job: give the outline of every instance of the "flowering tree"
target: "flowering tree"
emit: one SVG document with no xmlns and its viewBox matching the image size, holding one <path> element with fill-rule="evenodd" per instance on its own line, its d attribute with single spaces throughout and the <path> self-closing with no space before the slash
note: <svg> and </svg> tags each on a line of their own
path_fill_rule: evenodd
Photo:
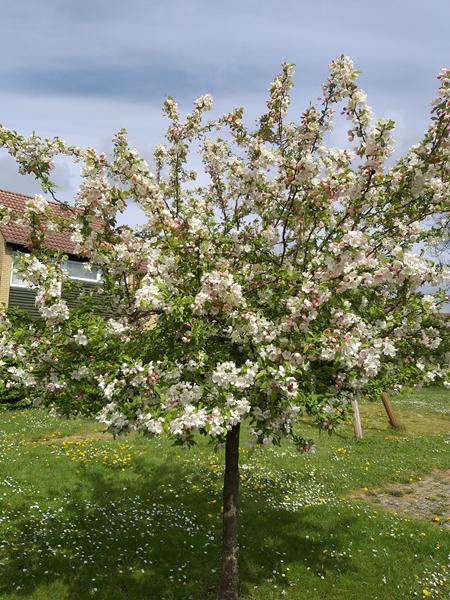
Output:
<svg viewBox="0 0 450 600">
<path fill-rule="evenodd" d="M 375 394 L 403 383 L 448 378 L 448 357 L 441 350 L 448 334 L 437 311 L 444 294 L 424 295 L 419 288 L 426 283 L 439 287 L 448 275 L 448 269 L 424 257 L 422 248 L 440 238 L 448 209 L 448 179 L 450 103 L 450 70 L 441 71 L 439 95 L 433 106 L 431 123 L 421 142 L 396 162 L 391 162 L 393 121 L 374 120 L 351 60 L 342 55 L 331 63 L 320 106 L 309 105 L 296 123 L 287 119 L 294 66 L 286 63 L 271 85 L 267 111 L 252 130 L 245 126 L 242 107 L 215 120 L 206 121 L 203 114 L 213 106 L 209 94 L 196 100 L 192 113 L 181 119 L 174 99 L 167 97 L 163 109 L 170 121 L 166 143 L 154 149 L 154 173 L 129 143 L 123 129 L 115 137 L 111 156 L 68 145 L 60 139 L 27 138 L 0 126 L 0 144 L 17 160 L 21 173 L 34 173 L 56 202 L 55 186 L 51 179 L 54 157 L 64 155 L 83 165 L 80 190 L 68 217 L 56 214 L 42 195 L 31 199 L 23 216 L 1 208 L 2 222 L 15 221 L 30 228 L 30 253 L 21 256 L 21 275 L 37 289 L 36 304 L 45 320 L 17 333 L 4 315 L 1 341 L 2 355 L 15 364 L 7 367 L 9 384 L 26 384 L 44 401 L 70 415 L 86 408 L 87 390 L 100 390 L 105 402 L 97 417 L 116 434 L 135 429 L 147 435 L 171 434 L 183 445 L 194 444 L 199 432 L 225 444 L 225 471 L 223 497 L 223 557 L 218 599 L 238 598 L 238 555 L 237 532 L 240 424 L 247 419 L 255 443 L 272 444 L 289 435 L 301 450 L 313 450 L 313 441 L 302 438 L 294 427 L 297 414 L 311 414 L 320 427 L 331 432 L 345 414 L 346 407 L 363 394 Z M 70 229 L 79 254 L 103 273 L 95 303 L 106 307 L 106 314 L 96 316 L 88 306 L 73 318 L 61 292 L 68 283 L 60 264 L 64 257 L 44 245 L 47 230 Z M 336 105 L 351 124 L 342 149 L 326 146 Z M 147 221 L 137 230 L 117 225 L 117 217 L 132 200 L 140 205 Z M 189 167 L 190 151 L 199 153 L 204 164 L 200 179 Z M 88 410 L 98 410 L 98 397 Z"/>
</svg>

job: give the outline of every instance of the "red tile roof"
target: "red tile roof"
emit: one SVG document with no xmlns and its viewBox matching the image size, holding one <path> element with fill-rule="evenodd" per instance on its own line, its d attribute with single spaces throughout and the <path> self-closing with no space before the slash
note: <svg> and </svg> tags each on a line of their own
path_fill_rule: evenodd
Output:
<svg viewBox="0 0 450 600">
<path fill-rule="evenodd" d="M 31 246 L 28 237 L 30 232 L 29 228 L 10 223 L 6 225 L 0 225 L 0 231 L 7 243 L 27 247 Z M 26 207 L 26 203 L 30 200 L 31 196 L 0 189 L 0 205 L 7 207 L 19 214 L 25 213 Z M 74 255 L 75 253 L 75 244 L 70 238 L 70 232 L 60 232 L 48 234 L 46 238 L 46 245 L 50 248 Z M 70 217 L 72 211 L 55 202 L 49 202 L 50 211 L 61 216 Z"/>
</svg>

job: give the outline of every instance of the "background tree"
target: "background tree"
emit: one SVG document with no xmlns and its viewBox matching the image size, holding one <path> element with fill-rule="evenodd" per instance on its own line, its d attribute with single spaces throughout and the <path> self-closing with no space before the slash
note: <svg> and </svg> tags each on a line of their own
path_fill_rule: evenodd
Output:
<svg viewBox="0 0 450 600">
<path fill-rule="evenodd" d="M 43 196 L 30 200 L 25 216 L 2 209 L 2 221 L 14 220 L 30 227 L 30 254 L 22 256 L 22 276 L 37 288 L 36 303 L 44 319 L 18 337 L 4 316 L 1 344 L 3 355 L 20 363 L 7 369 L 9 382 L 31 387 L 44 403 L 54 405 L 66 414 L 95 410 L 91 389 L 101 390 L 105 404 L 97 416 L 115 434 L 135 429 L 152 436 L 165 432 L 187 447 L 195 442 L 199 432 L 225 445 L 222 566 L 218 599 L 236 599 L 239 593 L 237 526 L 239 503 L 239 426 L 246 419 L 254 443 L 277 444 L 287 435 L 304 451 L 313 450 L 313 442 L 302 437 L 294 425 L 298 414 L 310 414 L 321 428 L 331 432 L 361 395 L 390 390 L 401 384 L 448 378 L 448 355 L 439 350 L 446 334 L 438 309 L 443 295 L 425 295 L 418 290 L 427 283 L 437 287 L 449 276 L 446 267 L 412 251 L 441 237 L 441 226 L 429 224 L 431 216 L 448 214 L 448 180 L 450 101 L 450 70 L 441 71 L 439 97 L 434 103 L 431 123 L 422 141 L 396 162 L 391 163 L 393 121 L 374 120 L 351 60 L 342 55 L 332 62 L 320 106 L 309 105 L 296 122 L 288 121 L 293 65 L 285 64 L 271 86 L 267 110 L 253 129 L 246 126 L 242 107 L 209 122 L 203 116 L 213 105 L 209 94 L 195 101 L 193 111 L 182 120 L 174 99 L 167 97 L 163 109 L 170 121 L 165 145 L 156 146 L 154 173 L 128 142 L 124 129 L 115 136 L 111 156 L 68 145 L 59 138 L 26 137 L 0 127 L 0 143 L 17 161 L 22 173 L 34 173 L 55 201 L 55 186 L 51 178 L 54 157 L 61 154 L 83 164 L 81 184 L 70 219 L 53 217 Z M 61 292 L 66 279 L 60 264 L 63 257 L 45 247 L 45 230 L 70 228 L 79 253 L 103 272 L 99 298 L 109 316 L 95 315 L 87 303 L 85 313 L 71 316 Z M 340 149 L 326 146 L 336 105 L 349 121 L 348 138 Z M 117 218 L 131 200 L 139 204 L 147 219 L 137 231 L 117 224 Z M 200 153 L 204 169 L 199 177 L 189 166 L 190 154 Z"/>
</svg>

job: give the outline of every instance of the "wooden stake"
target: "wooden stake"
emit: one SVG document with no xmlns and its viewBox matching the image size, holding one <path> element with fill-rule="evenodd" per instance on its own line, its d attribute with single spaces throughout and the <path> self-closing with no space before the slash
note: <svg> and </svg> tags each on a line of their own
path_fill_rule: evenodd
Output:
<svg viewBox="0 0 450 600">
<path fill-rule="evenodd" d="M 353 419 L 354 433 L 357 440 L 361 440 L 363 438 L 363 434 L 359 409 L 358 401 L 355 399 L 352 400 L 353 415 Z"/>
<path fill-rule="evenodd" d="M 404 431 L 405 427 L 397 418 L 393 410 L 393 408 L 388 395 L 386 392 L 382 392 L 381 397 L 384 407 L 388 416 L 391 427 L 395 429 L 400 431 Z"/>
</svg>

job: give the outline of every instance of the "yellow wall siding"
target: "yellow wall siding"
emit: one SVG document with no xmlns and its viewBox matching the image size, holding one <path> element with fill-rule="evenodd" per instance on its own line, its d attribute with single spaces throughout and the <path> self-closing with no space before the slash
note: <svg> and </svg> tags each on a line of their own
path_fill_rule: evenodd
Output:
<svg viewBox="0 0 450 600">
<path fill-rule="evenodd" d="M 0 233 L 0 304 L 4 306 L 8 306 L 12 263 L 12 249 L 6 244 L 2 235 Z"/>
</svg>

